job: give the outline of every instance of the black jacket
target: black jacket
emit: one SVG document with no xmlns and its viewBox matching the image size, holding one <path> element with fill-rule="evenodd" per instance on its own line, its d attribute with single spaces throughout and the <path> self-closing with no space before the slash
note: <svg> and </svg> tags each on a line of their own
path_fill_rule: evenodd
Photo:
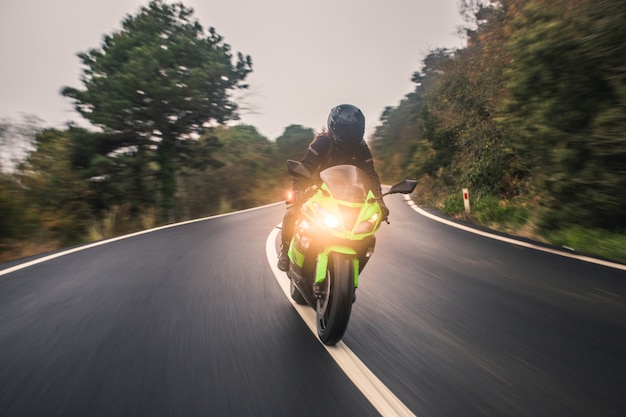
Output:
<svg viewBox="0 0 626 417">
<path fill-rule="evenodd" d="M 323 134 L 318 136 L 310 145 L 301 163 L 318 178 L 319 172 L 329 167 L 344 164 L 357 166 L 364 171 L 369 177 L 374 194 L 378 197 L 382 195 L 380 180 L 375 170 L 372 156 L 369 147 L 363 139 L 357 146 L 350 147 L 338 145 L 334 142 L 327 135 Z M 311 181 L 301 178 L 296 177 L 294 180 L 294 191 L 304 191 L 308 186 L 313 185 Z"/>
</svg>

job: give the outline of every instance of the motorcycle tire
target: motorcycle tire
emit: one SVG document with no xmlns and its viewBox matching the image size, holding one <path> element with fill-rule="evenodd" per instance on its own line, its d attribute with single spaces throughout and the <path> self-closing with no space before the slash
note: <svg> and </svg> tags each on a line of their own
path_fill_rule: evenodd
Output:
<svg viewBox="0 0 626 417">
<path fill-rule="evenodd" d="M 354 290 L 354 271 L 353 256 L 340 253 L 331 253 L 329 261 L 326 278 L 324 281 L 324 297 L 317 301 L 316 310 L 316 317 L 318 337 L 326 345 L 332 346 L 339 342 L 343 336 L 347 328 L 351 313 Z"/>
</svg>

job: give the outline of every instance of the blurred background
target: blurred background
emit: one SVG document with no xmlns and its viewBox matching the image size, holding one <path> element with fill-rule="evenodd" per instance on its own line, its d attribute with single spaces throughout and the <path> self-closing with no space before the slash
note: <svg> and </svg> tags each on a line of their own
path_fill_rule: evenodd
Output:
<svg viewBox="0 0 626 417">
<path fill-rule="evenodd" d="M 626 263 L 626 138 L 626 3 L 613 0 L 464 0 L 458 3 L 458 46 L 430 48 L 413 71 L 411 87 L 378 115 L 366 114 L 371 125 L 367 137 L 383 182 L 390 183 L 409 177 L 420 181 L 413 198 L 419 205 L 505 232 Z M 80 86 L 60 87 L 60 95 L 74 106 L 82 121 L 52 127 L 34 114 L 20 118 L 0 116 L 0 262 L 174 222 L 280 201 L 290 184 L 284 161 L 301 157 L 321 125 L 286 124 L 278 137 L 265 137 L 256 126 L 238 119 L 246 110 L 246 93 L 255 58 L 233 51 L 221 35 L 182 4 L 153 1 L 121 19 L 120 29 L 103 35 L 101 43 L 79 53 L 82 69 Z M 468 189 L 472 212 L 465 212 L 462 191 Z M 323 121 L 327 108 L 320 108 L 318 118 Z"/>
</svg>

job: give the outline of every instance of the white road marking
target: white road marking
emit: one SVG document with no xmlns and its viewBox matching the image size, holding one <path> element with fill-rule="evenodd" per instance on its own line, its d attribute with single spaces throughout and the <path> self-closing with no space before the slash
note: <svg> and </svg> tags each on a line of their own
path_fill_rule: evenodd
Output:
<svg viewBox="0 0 626 417">
<path fill-rule="evenodd" d="M 570 258 L 626 271 L 626 265 L 616 263 L 581 255 L 573 254 L 541 246 L 486 232 L 462 225 L 442 218 L 432 214 L 418 207 L 412 200 L 410 196 L 405 195 L 404 197 L 410 207 L 420 214 L 431 219 L 450 226 L 472 233 L 504 242 L 519 246 L 533 249 Z"/>
<path fill-rule="evenodd" d="M 372 373 L 360 359 L 341 341 L 332 347 L 325 345 L 320 341 L 327 351 L 348 377 L 377 410 L 384 416 L 397 416 L 416 417 L 413 413 Z M 268 261 L 276 279 L 288 299 L 317 339 L 317 332 L 315 314 L 314 310 L 309 306 L 298 305 L 291 299 L 289 280 L 285 273 L 278 269 L 277 265 L 276 241 L 279 229 L 275 228 L 269 235 L 266 242 L 266 252 Z"/>
<path fill-rule="evenodd" d="M 150 229 L 145 230 L 130 234 L 88 244 L 49 255 L 30 261 L 18 264 L 0 271 L 0 276 L 1 276 L 44 262 L 70 254 L 117 241 L 156 231 L 211 219 L 262 209 L 266 207 L 276 205 L 281 203 L 273 203 L 267 205 L 213 216 L 190 220 L 183 222 L 170 224 Z"/>
<path fill-rule="evenodd" d="M 342 341 L 332 348 L 322 344 L 354 384 L 383 416 L 415 416 L 363 363 Z M 459 229 L 512 244 L 559 255 L 626 271 L 626 265 L 619 264 L 579 255 L 570 254 L 485 232 L 452 222 L 431 214 L 418 207 L 409 196 L 404 196 L 408 204 L 414 210 L 426 217 Z M 168 228 L 259 209 L 284 203 L 280 202 L 259 207 L 162 226 L 114 238 L 96 242 L 56 253 L 0 270 L 0 276 L 2 276 L 41 263 L 73 253 L 120 240 Z M 266 241 L 266 254 L 271 268 L 285 295 L 313 333 L 317 337 L 314 311 L 310 307 L 297 305 L 290 297 L 289 280 L 284 273 L 277 268 L 276 263 L 275 241 L 277 237 L 278 229 L 274 229 Z"/>
<path fill-rule="evenodd" d="M 361 361 L 343 342 L 339 342 L 335 347 L 329 347 L 322 344 L 354 384 L 383 416 L 416 417 Z M 140 235 L 178 226 L 265 208 L 266 207 L 285 203 L 281 202 L 239 211 L 182 222 L 158 227 L 81 246 L 49 255 L 4 269 L 0 271 L 0 276 L 9 274 L 16 271 L 73 253 Z M 284 293 L 310 329 L 317 336 L 314 311 L 309 307 L 297 305 L 290 297 L 289 280 L 284 273 L 279 270 L 276 265 L 277 258 L 274 243 L 277 237 L 278 229 L 274 229 L 268 238 L 266 244 L 266 254 L 271 268 Z"/>
</svg>

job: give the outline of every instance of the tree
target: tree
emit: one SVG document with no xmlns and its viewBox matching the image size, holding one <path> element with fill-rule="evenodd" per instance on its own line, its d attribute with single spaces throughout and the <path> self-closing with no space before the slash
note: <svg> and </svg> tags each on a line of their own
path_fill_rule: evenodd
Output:
<svg viewBox="0 0 626 417">
<path fill-rule="evenodd" d="M 274 173 L 276 164 L 273 158 L 273 144 L 252 126 L 246 125 L 239 125 L 230 127 L 216 127 L 200 138 L 199 143 L 215 141 L 221 145 L 213 152 L 220 166 L 210 169 L 193 168 L 182 171 L 179 178 L 180 186 L 177 195 L 179 217 L 188 218 L 245 208 L 276 201 L 282 197 L 282 193 L 277 195 L 277 177 Z"/>
<path fill-rule="evenodd" d="M 392 182 L 406 174 L 414 175 L 422 168 L 411 165 L 410 174 L 408 166 L 412 154 L 419 148 L 420 136 L 419 127 L 417 123 L 418 114 L 423 105 L 422 95 L 416 91 L 407 95 L 396 108 L 386 107 L 380 118 L 381 123 L 376 129 L 371 139 L 372 152 L 375 159 L 377 170 L 381 178 Z"/>
<path fill-rule="evenodd" d="M 237 117 L 237 104 L 231 100 L 232 90 L 247 88 L 243 81 L 252 68 L 251 58 L 238 53 L 235 63 L 229 45 L 211 28 L 207 30 L 192 16 L 194 11 L 181 3 L 168 4 L 161 0 L 153 0 L 135 16 L 128 16 L 124 19 L 121 30 L 105 36 L 101 48 L 78 54 L 84 66 L 82 77 L 83 90 L 66 86 L 62 91 L 63 95 L 72 99 L 78 112 L 107 135 L 106 139 L 113 153 L 123 153 L 137 159 L 135 170 L 140 176 L 151 162 L 156 162 L 162 209 L 165 220 L 170 216 L 176 187 L 175 175 L 178 156 L 186 141 L 196 139 L 209 125 L 222 124 Z"/>
<path fill-rule="evenodd" d="M 70 160 L 72 144 L 66 132 L 53 129 L 45 129 L 35 137 L 36 150 L 31 153 L 19 167 L 17 175 L 20 183 L 24 190 L 24 211 L 36 210 L 38 220 L 41 224 L 40 232 L 43 237 L 50 232 L 48 239 L 57 240 L 64 244 L 73 244 L 81 242 L 88 222 L 92 217 L 86 201 L 89 190 L 87 184 L 73 171 Z"/>
<path fill-rule="evenodd" d="M 314 137 L 315 133 L 313 129 L 304 127 L 300 125 L 289 125 L 284 131 L 275 141 L 274 153 L 275 165 L 278 170 L 275 174 L 279 176 L 286 174 L 286 160 L 291 159 L 298 160 L 302 159 Z"/>
<path fill-rule="evenodd" d="M 514 20 L 515 30 L 508 45 L 514 56 L 515 65 L 507 72 L 508 87 L 511 93 L 506 121 L 519 138 L 517 149 L 533 162 L 547 212 L 544 217 L 544 225 L 558 228 L 568 223 L 609 229 L 626 227 L 626 200 L 620 196 L 626 186 L 626 121 L 626 68 L 624 64 L 626 27 L 624 23 L 626 4 L 610 0 L 535 0 L 528 3 L 521 14 Z"/>
<path fill-rule="evenodd" d="M 215 155 L 225 165 L 214 173 L 219 176 L 214 182 L 220 186 L 220 198 L 227 204 L 229 209 L 244 209 L 267 201 L 262 200 L 273 192 L 275 178 L 271 173 L 272 162 L 271 157 L 271 142 L 257 131 L 255 127 L 247 125 L 239 125 L 234 127 L 224 128 L 218 128 L 213 131 L 215 135 L 223 145 Z"/>
<path fill-rule="evenodd" d="M 125 205 L 130 209 L 131 215 L 136 216 L 144 209 L 154 206 L 158 192 L 156 186 L 157 178 L 156 163 L 148 163 L 149 154 L 145 152 L 139 156 L 138 147 L 128 147 L 119 149 L 115 139 L 121 135 L 111 133 L 95 132 L 76 126 L 70 125 L 66 131 L 68 138 L 72 142 L 70 159 L 72 168 L 89 186 L 90 191 L 87 202 L 95 212 L 100 213 L 106 212 L 113 206 Z"/>
<path fill-rule="evenodd" d="M 6 250 L 10 251 L 15 241 L 31 234 L 38 229 L 40 220 L 34 207 L 27 198 L 28 190 L 19 180 L 19 174 L 18 169 L 21 163 L 34 150 L 36 138 L 42 129 L 38 126 L 42 121 L 35 116 L 24 115 L 21 122 L 15 123 L 8 119 L 0 119 L 0 262 L 6 260 L 3 253 Z"/>
</svg>

